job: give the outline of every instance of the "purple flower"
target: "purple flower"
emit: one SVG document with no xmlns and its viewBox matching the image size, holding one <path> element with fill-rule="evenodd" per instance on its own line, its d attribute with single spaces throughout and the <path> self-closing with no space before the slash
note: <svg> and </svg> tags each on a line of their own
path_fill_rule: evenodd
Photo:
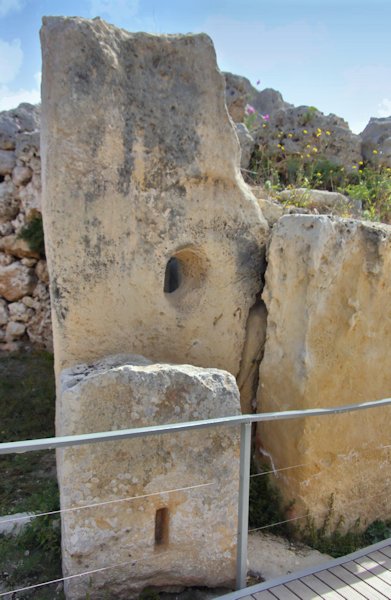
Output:
<svg viewBox="0 0 391 600">
<path fill-rule="evenodd" d="M 268 114 L 263 114 L 265 115 L 261 115 L 261 116 L 264 121 L 268 121 L 270 119 L 270 115 Z"/>
<path fill-rule="evenodd" d="M 248 115 L 254 114 L 256 111 L 254 107 L 248 104 L 247 104 L 245 108 L 245 113 Z"/>
</svg>

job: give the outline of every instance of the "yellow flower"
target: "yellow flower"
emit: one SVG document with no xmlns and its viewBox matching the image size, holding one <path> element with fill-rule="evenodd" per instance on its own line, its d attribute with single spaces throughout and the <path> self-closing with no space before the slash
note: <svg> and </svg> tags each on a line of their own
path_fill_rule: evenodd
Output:
<svg viewBox="0 0 391 600">
<path fill-rule="evenodd" d="M 311 146 L 311 144 L 307 144 L 306 147 L 306 148 L 310 148 Z"/>
<path fill-rule="evenodd" d="M 311 156 L 310 154 L 306 154 L 306 155 L 309 159 Z"/>
<path fill-rule="evenodd" d="M 319 150 L 315 147 L 312 148 L 312 149 L 314 153 L 317 153 L 318 151 Z"/>
<path fill-rule="evenodd" d="M 264 128 L 266 128 L 267 125 L 265 123 L 261 126 Z"/>
<path fill-rule="evenodd" d="M 358 170 L 359 173 L 363 173 L 363 170 L 361 169 Z"/>
<path fill-rule="evenodd" d="M 355 165 L 352 166 L 353 169 L 357 169 L 357 166 Z"/>
<path fill-rule="evenodd" d="M 358 161 L 360 162 L 357 164 L 362 165 L 364 164 L 363 161 Z"/>
<path fill-rule="evenodd" d="M 373 150 L 373 154 L 376 154 L 374 155 L 378 154 L 378 151 L 377 150 Z"/>
<path fill-rule="evenodd" d="M 305 128 L 303 131 L 303 134 L 308 134 L 308 132 Z"/>
<path fill-rule="evenodd" d="M 327 130 L 326 133 L 326 135 L 331 135 L 331 132 Z"/>
<path fill-rule="evenodd" d="M 293 137 L 293 134 L 292 133 L 288 133 L 288 137 L 291 138 Z"/>
<path fill-rule="evenodd" d="M 322 133 L 322 130 L 319 128 L 317 128 L 317 133 Z"/>
<path fill-rule="evenodd" d="M 323 176 L 322 175 L 322 173 L 320 172 L 318 172 L 315 174 L 319 177 Z"/>
<path fill-rule="evenodd" d="M 322 134 L 323 133 L 319 132 L 316 134 L 316 137 L 320 137 Z"/>
</svg>

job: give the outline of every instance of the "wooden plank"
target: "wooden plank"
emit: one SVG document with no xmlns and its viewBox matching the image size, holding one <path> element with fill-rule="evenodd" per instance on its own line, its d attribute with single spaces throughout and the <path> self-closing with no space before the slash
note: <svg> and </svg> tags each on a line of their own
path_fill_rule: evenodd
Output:
<svg viewBox="0 0 391 600">
<path fill-rule="evenodd" d="M 346 583 L 361 594 L 368 600 L 384 600 L 385 597 L 371 586 L 340 565 L 335 567 L 330 568 L 329 570 Z"/>
<path fill-rule="evenodd" d="M 351 561 L 344 564 L 344 568 L 348 570 L 364 581 L 373 588 L 382 594 L 389 600 L 391 597 L 391 585 L 389 585 L 374 575 L 369 571 L 361 566 L 355 561 Z"/>
<path fill-rule="evenodd" d="M 253 594 L 252 598 L 256 600 L 276 600 L 276 597 L 272 595 L 269 591 L 265 590 L 265 591 L 254 593 L 256 594 Z"/>
<path fill-rule="evenodd" d="M 302 600 L 317 600 L 322 598 L 317 594 L 310 588 L 306 584 L 299 580 L 295 580 L 285 584 L 290 590 L 297 594 L 298 597 Z"/>
<path fill-rule="evenodd" d="M 388 557 L 380 551 L 376 551 L 369 554 L 368 553 L 368 557 L 380 564 L 382 566 L 389 570 L 391 570 L 391 558 Z"/>
<path fill-rule="evenodd" d="M 346 600 L 362 600 L 365 598 L 360 593 L 353 589 L 347 584 L 345 583 L 330 571 L 327 570 L 316 573 L 316 576 L 320 579 L 325 583 L 342 595 Z"/>
<path fill-rule="evenodd" d="M 385 547 L 381 549 L 381 552 L 385 554 L 387 557 L 391 558 L 391 547 L 389 546 L 385 546 Z"/>
<path fill-rule="evenodd" d="M 364 558 L 354 560 L 356 563 L 387 583 L 387 584 L 391 585 L 391 572 L 384 566 L 380 564 L 374 560 L 368 557 L 362 557 Z"/>
<path fill-rule="evenodd" d="M 304 583 L 323 598 L 329 600 L 346 600 L 343 596 L 322 581 L 314 575 L 310 575 L 300 579 Z"/>
<path fill-rule="evenodd" d="M 296 600 L 300 599 L 300 596 L 298 596 L 287 588 L 285 585 L 280 585 L 275 587 L 274 587 L 269 590 L 273 596 L 279 600 Z"/>
<path fill-rule="evenodd" d="M 285 585 L 289 582 L 300 579 L 327 570 L 333 571 L 335 575 L 339 577 L 337 570 L 342 569 L 344 574 L 344 583 L 348 577 L 352 582 L 357 592 L 361 593 L 363 597 L 369 600 L 384 600 L 384 595 L 379 593 L 360 579 L 357 578 L 347 570 L 343 568 L 343 564 L 376 552 L 380 553 L 379 560 L 382 555 L 386 561 L 391 557 L 388 553 L 391 553 L 391 537 L 389 539 L 382 541 L 338 559 L 332 560 L 317 566 L 308 567 L 298 572 L 278 577 L 272 580 L 255 585 L 244 590 L 228 593 L 227 595 L 221 596 L 215 600 L 237 600 L 241 598 L 268 590 L 279 585 Z M 381 554 L 385 548 L 387 554 Z M 359 583 L 361 588 L 356 588 Z M 372 595 L 367 595 L 369 590 Z M 335 594 L 333 598 L 338 598 Z"/>
</svg>

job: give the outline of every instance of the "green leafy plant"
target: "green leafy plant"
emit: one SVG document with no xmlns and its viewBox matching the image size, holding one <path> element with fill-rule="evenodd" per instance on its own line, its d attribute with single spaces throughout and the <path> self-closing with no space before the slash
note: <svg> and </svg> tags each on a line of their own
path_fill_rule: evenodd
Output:
<svg viewBox="0 0 391 600">
<path fill-rule="evenodd" d="M 266 527 L 286 520 L 286 512 L 291 508 L 292 504 L 288 506 L 284 506 L 279 490 L 273 483 L 270 474 L 270 467 L 264 464 L 260 465 L 258 470 L 253 463 L 251 469 L 250 487 L 249 498 L 249 528 L 254 529 Z M 271 528 L 271 532 L 281 534 L 289 537 L 290 531 L 286 523 L 282 523 Z"/>
<path fill-rule="evenodd" d="M 352 526 L 347 529 L 344 526 L 344 518 L 341 514 L 335 522 L 334 495 L 332 494 L 329 499 L 326 514 L 321 525 L 317 527 L 314 519 L 308 513 L 304 527 L 296 530 L 296 536 L 304 543 L 322 552 L 337 558 L 346 555 L 364 547 L 391 537 L 391 520 L 385 521 L 377 520 L 372 523 L 363 531 L 362 525 L 360 519 L 357 519 Z"/>
<path fill-rule="evenodd" d="M 305 113 L 302 118 L 302 124 L 305 125 L 309 124 L 313 119 L 315 115 L 316 112 L 318 112 L 318 109 L 314 106 L 310 106 Z"/>
<path fill-rule="evenodd" d="M 247 106 L 249 126 L 254 128 L 256 124 L 259 143 L 253 153 L 248 171 L 243 174 L 249 183 L 255 185 L 262 185 L 272 194 L 286 188 L 302 187 L 330 191 L 337 191 L 347 196 L 352 200 L 361 202 L 363 209 L 363 217 L 370 220 L 391 223 L 391 168 L 380 165 L 365 164 L 361 161 L 347 168 L 327 158 L 332 141 L 333 131 L 312 127 L 305 128 L 317 111 L 316 107 L 308 107 L 301 133 L 277 131 L 266 121 L 261 122 L 263 117 L 252 107 Z M 295 142 L 296 152 L 289 154 L 286 150 L 286 144 L 291 138 Z"/>
<path fill-rule="evenodd" d="M 28 243 L 29 247 L 33 252 L 38 252 L 41 256 L 45 256 L 44 234 L 42 218 L 40 215 L 37 215 L 28 222 L 21 230 L 18 237 L 24 240 Z"/>
</svg>

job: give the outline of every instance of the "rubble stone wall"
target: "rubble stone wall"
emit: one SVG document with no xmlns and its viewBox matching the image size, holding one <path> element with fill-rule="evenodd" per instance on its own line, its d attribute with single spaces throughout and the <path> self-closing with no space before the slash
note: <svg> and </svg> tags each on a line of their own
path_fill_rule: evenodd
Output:
<svg viewBox="0 0 391 600">
<path fill-rule="evenodd" d="M 28 344 L 52 350 L 52 340 L 48 275 L 44 255 L 31 249 L 26 241 L 20 237 L 22 230 L 35 219 L 39 221 L 41 210 L 40 114 L 40 108 L 27 104 L 21 104 L 17 109 L 0 113 L 0 350 L 15 351 Z"/>
</svg>

